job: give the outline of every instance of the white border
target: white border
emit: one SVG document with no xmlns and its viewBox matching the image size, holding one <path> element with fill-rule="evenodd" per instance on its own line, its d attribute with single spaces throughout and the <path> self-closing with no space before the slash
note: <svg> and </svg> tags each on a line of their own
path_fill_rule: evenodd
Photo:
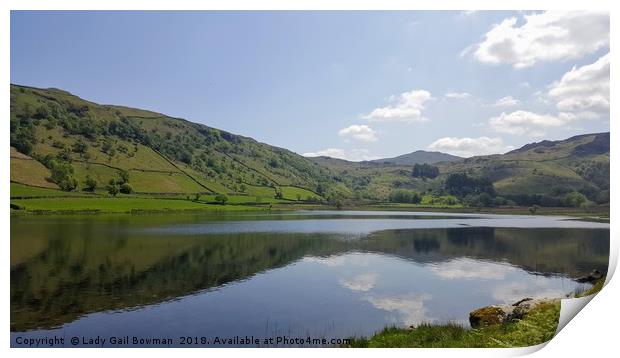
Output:
<svg viewBox="0 0 620 358">
<path fill-rule="evenodd" d="M 255 0 L 203 1 L 181 0 L 170 1 L 154 0 L 87 0 L 83 1 L 73 0 L 5 0 L 0 3 L 0 47 L 2 51 L 0 77 L 4 83 L 2 115 L 5 134 L 0 135 L 2 150 L 5 154 L 0 156 L 3 167 L 4 184 L 9 182 L 9 95 L 10 69 L 9 64 L 10 10 L 95 10 L 100 9 L 137 10 L 141 9 L 176 10 L 208 9 L 217 10 L 321 10 L 339 10 L 344 9 L 367 10 L 395 9 L 446 10 L 457 9 L 480 10 L 544 9 L 569 10 L 597 9 L 610 11 L 612 41 L 616 36 L 618 27 L 615 21 L 617 12 L 612 1 L 595 0 L 583 1 L 524 0 L 519 1 L 475 0 L 464 2 L 443 0 L 425 1 L 384 0 L 378 1 L 362 0 L 349 2 L 340 0 L 271 0 L 259 1 Z M 560 356 L 607 356 L 616 350 L 617 333 L 614 329 L 618 316 L 615 305 L 620 301 L 620 289 L 615 279 L 611 281 L 583 312 L 579 314 L 548 344 L 524 349 L 430 349 L 420 350 L 400 349 L 378 350 L 359 349 L 351 350 L 321 349 L 292 350 L 286 349 L 262 349 L 250 351 L 246 349 L 211 349 L 207 350 L 187 349 L 150 350 L 144 353 L 157 356 L 176 354 L 201 356 L 219 354 L 248 354 L 273 357 L 304 356 L 314 356 L 318 354 L 366 356 L 385 353 L 409 357 L 413 354 L 423 354 L 427 356 L 457 355 L 466 357 L 523 355 L 538 351 L 537 356 L 543 357 Z M 9 233 L 10 218 L 9 207 L 5 204 L 0 215 L 5 232 L 3 236 L 5 246 L 2 254 L 4 290 L 2 298 L 4 327 L 9 327 L 10 290 L 9 286 L 10 272 L 6 268 L 10 266 Z M 43 350 L 9 349 L 10 339 L 8 329 L 2 344 L 5 352 L 18 356 L 28 356 L 32 354 L 43 354 L 52 356 L 81 356 L 85 353 L 79 349 L 59 350 Z M 615 270 L 618 258 L 619 227 L 611 222 L 610 276 Z M 618 145 L 613 141 L 617 129 L 616 120 L 618 112 L 612 104 L 610 113 L 612 138 L 611 147 L 611 158 L 618 158 Z M 574 300 L 564 300 L 562 310 L 562 320 L 572 315 L 580 304 Z M 611 159 L 611 182 L 619 183 L 620 178 L 616 161 Z M 615 218 L 619 213 L 616 191 L 612 190 L 611 216 Z M 142 350 L 115 349 L 112 353 L 120 355 L 142 353 Z M 618 98 L 613 95 L 616 91 L 616 77 L 612 65 L 611 80 L 611 98 Z M 2 185 L 0 189 L 6 204 L 9 200 L 9 185 Z M 87 354 L 97 356 L 109 355 L 110 351 L 90 349 Z M 615 56 L 612 50 L 612 64 Z"/>
</svg>

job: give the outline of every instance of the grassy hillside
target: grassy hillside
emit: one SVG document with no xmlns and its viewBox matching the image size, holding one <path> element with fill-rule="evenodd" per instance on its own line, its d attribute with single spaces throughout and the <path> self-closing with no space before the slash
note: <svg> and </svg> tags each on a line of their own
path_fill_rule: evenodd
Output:
<svg viewBox="0 0 620 358">
<path fill-rule="evenodd" d="M 504 202 L 513 201 L 521 205 L 564 206 L 560 199 L 573 191 L 584 195 L 592 204 L 604 204 L 609 202 L 609 132 L 576 136 L 562 141 L 546 141 L 530 144 L 506 154 L 473 157 L 449 162 L 434 163 L 439 172 L 436 177 L 414 178 L 411 165 L 400 165 L 381 161 L 375 162 L 351 162 L 344 160 L 325 157 L 311 158 L 317 163 L 335 173 L 334 178 L 352 189 L 358 197 L 376 200 L 387 200 L 392 192 L 409 190 L 439 198 L 451 194 L 446 188 L 446 180 L 450 175 L 459 173 L 490 181 L 494 190 L 494 195 L 506 198 Z"/>
<path fill-rule="evenodd" d="M 492 182 L 498 194 L 515 199 L 528 195 L 535 195 L 551 197 L 561 195 L 572 190 L 583 193 L 590 200 L 603 203 L 609 202 L 610 173 L 609 164 L 609 148 L 610 133 L 603 133 L 582 135 L 559 141 L 545 141 L 529 144 L 521 148 L 505 154 L 468 158 L 458 162 L 437 164 L 443 175 L 454 173 L 466 173 L 476 176 L 487 178 Z"/>
<path fill-rule="evenodd" d="M 305 158 L 287 150 L 260 143 L 252 139 L 165 115 L 137 109 L 92 103 L 59 89 L 42 89 L 11 85 L 11 182 L 35 188 L 62 189 L 66 192 L 94 192 L 105 195 L 112 179 L 130 185 L 132 193 L 145 194 L 189 195 L 224 194 L 232 196 L 246 196 L 249 201 L 276 199 L 298 201 L 322 201 L 334 196 L 339 196 L 342 189 L 332 178 L 328 170 Z M 12 196 L 21 196 L 22 192 L 12 192 Z M 119 175 L 126 178 L 119 181 Z"/>
</svg>

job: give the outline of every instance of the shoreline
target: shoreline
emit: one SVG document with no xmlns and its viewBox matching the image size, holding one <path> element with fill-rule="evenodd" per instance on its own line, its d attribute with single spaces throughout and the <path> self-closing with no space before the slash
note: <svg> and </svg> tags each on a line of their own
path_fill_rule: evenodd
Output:
<svg viewBox="0 0 620 358">
<path fill-rule="evenodd" d="M 413 205 L 407 206 L 401 204 L 379 203 L 336 206 L 327 204 L 303 203 L 237 203 L 221 204 L 177 198 L 150 198 L 140 197 L 118 198 L 91 198 L 87 199 L 62 197 L 53 199 L 43 199 L 57 202 L 81 200 L 97 201 L 92 207 L 59 209 L 51 208 L 43 208 L 29 209 L 20 205 L 31 200 L 40 200 L 36 198 L 11 199 L 11 216 L 34 215 L 93 215 L 116 214 L 137 215 L 167 213 L 208 213 L 284 211 L 309 210 L 343 211 L 347 210 L 358 211 L 378 211 L 431 212 L 508 215 L 557 216 L 566 216 L 574 220 L 606 223 L 610 222 L 609 207 L 572 208 L 558 207 L 541 207 L 533 214 L 528 207 L 486 207 L 482 208 L 470 207 L 445 207 Z M 122 205 L 132 201 L 147 204 L 162 204 L 158 207 L 130 206 Z M 176 207 L 167 207 L 164 203 L 168 204 L 174 202 Z M 102 204 L 116 203 L 117 207 Z M 15 210 L 15 207 L 23 207 Z"/>
<path fill-rule="evenodd" d="M 470 312 L 470 329 L 454 323 L 435 324 L 431 323 L 422 323 L 416 327 L 400 328 L 393 326 L 387 327 L 369 337 L 351 337 L 349 343 L 340 348 L 508 348 L 532 346 L 548 342 L 555 336 L 560 316 L 561 298 L 547 299 L 537 299 L 525 298 L 511 305 L 494 305 L 482 307 Z M 604 286 L 606 278 L 604 276 L 594 283 L 592 287 L 583 292 L 574 292 L 565 298 L 578 298 L 597 294 Z M 491 312 L 488 321 L 474 325 L 472 321 L 472 316 L 481 317 L 479 312 Z M 522 306 L 527 307 L 521 312 L 515 314 Z M 510 306 L 510 313 L 505 313 L 506 306 Z"/>
</svg>

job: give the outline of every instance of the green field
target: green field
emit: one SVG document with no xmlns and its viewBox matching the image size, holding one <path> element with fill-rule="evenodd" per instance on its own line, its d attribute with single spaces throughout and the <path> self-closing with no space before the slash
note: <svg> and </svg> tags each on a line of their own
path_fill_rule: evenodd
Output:
<svg viewBox="0 0 620 358">
<path fill-rule="evenodd" d="M 156 211 L 179 210 L 208 210 L 223 211 L 262 210 L 261 206 L 227 205 L 217 205 L 200 202 L 196 202 L 189 200 L 161 199 L 137 198 L 70 198 L 36 199 L 11 200 L 11 204 L 19 205 L 25 211 L 31 212 L 42 211 L 67 212 L 89 212 L 122 213 L 129 213 L 133 211 Z"/>
<path fill-rule="evenodd" d="M 74 192 L 66 192 L 55 189 L 44 188 L 25 185 L 19 183 L 15 183 L 11 182 L 10 185 L 10 195 L 13 199 L 13 197 L 71 197 L 78 196 L 89 195 L 88 193 Z"/>
<path fill-rule="evenodd" d="M 284 199 L 291 200 L 300 200 L 317 199 L 321 198 L 315 193 L 305 189 L 296 187 L 285 186 L 281 188 L 282 193 Z"/>
</svg>

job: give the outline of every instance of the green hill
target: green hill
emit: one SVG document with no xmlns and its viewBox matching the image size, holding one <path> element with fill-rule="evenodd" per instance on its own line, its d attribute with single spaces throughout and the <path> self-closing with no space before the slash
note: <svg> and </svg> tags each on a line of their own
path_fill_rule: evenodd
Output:
<svg viewBox="0 0 620 358">
<path fill-rule="evenodd" d="M 459 173 L 489 181 L 494 189 L 495 195 L 505 197 L 521 205 L 565 206 L 556 199 L 562 197 L 571 192 L 579 192 L 593 203 L 605 204 L 609 202 L 610 173 L 609 168 L 609 132 L 604 133 L 580 135 L 559 141 L 544 141 L 526 145 L 521 148 L 502 155 L 479 156 L 446 162 L 434 163 L 440 174 L 435 177 L 414 177 L 411 165 L 402 165 L 386 162 L 381 160 L 372 162 L 354 162 L 326 157 L 311 158 L 317 163 L 335 173 L 334 178 L 350 187 L 359 197 L 378 200 L 387 200 L 394 191 L 414 191 L 422 194 L 427 193 L 437 198 L 451 194 L 446 188 L 446 180 L 450 175 Z"/>
<path fill-rule="evenodd" d="M 609 201 L 610 173 L 610 149 L 609 145 L 610 133 L 602 133 L 581 135 L 558 141 L 544 141 L 526 145 L 521 148 L 502 155 L 496 155 L 475 157 L 452 163 L 443 163 L 439 164 L 440 171 L 445 174 L 456 173 L 468 173 L 472 175 L 487 178 L 491 181 L 498 194 L 520 200 L 533 195 L 559 196 L 570 191 L 577 191 L 582 193 L 592 201 L 604 203 Z"/>
<path fill-rule="evenodd" d="M 166 115 L 138 109 L 92 103 L 59 89 L 41 89 L 11 84 L 11 182 L 24 186 L 57 189 L 64 184 L 66 192 L 87 192 L 87 175 L 94 184 L 94 193 L 106 194 L 109 181 L 125 172 L 129 174 L 129 183 L 134 194 L 187 195 L 220 193 L 235 196 L 245 196 L 254 201 L 258 198 L 285 200 L 321 200 L 338 193 L 338 185 L 332 179 L 329 171 L 293 152 L 258 142 L 252 139 Z M 55 179 L 50 171 L 60 170 L 63 164 L 68 164 L 65 175 Z"/>
</svg>

